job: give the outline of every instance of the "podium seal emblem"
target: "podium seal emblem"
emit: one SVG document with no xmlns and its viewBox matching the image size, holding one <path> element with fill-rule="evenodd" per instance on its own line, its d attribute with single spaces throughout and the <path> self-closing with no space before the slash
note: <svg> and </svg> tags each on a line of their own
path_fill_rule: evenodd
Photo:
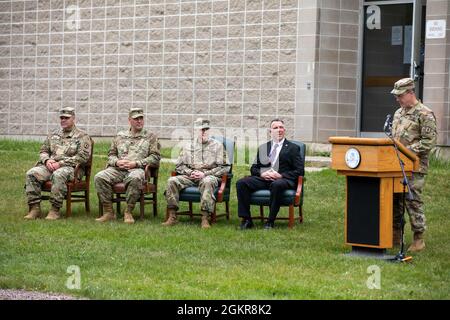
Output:
<svg viewBox="0 0 450 320">
<path fill-rule="evenodd" d="M 348 167 L 352 169 L 354 169 L 358 167 L 360 163 L 361 158 L 360 153 L 356 148 L 349 148 L 346 153 L 345 156 L 345 162 Z"/>
</svg>

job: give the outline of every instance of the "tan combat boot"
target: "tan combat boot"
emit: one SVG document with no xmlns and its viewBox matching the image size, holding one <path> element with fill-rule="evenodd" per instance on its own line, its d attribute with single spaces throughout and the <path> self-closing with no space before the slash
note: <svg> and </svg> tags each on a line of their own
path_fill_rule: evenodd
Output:
<svg viewBox="0 0 450 320">
<path fill-rule="evenodd" d="M 394 227 L 393 232 L 393 245 L 394 247 L 398 247 L 401 246 L 401 229 L 398 229 Z"/>
<path fill-rule="evenodd" d="M 164 226 L 171 226 L 177 224 L 178 221 L 177 220 L 176 211 L 173 209 L 167 209 L 168 216 L 167 220 L 163 223 L 161 224 Z"/>
<path fill-rule="evenodd" d="M 49 220 L 56 220 L 60 218 L 60 214 L 59 211 L 60 209 L 52 205 L 50 210 L 46 218 L 44 219 Z"/>
<path fill-rule="evenodd" d="M 201 227 L 203 229 L 207 229 L 211 227 L 210 222 L 209 224 L 209 219 L 208 212 L 206 211 L 201 211 L 202 216 Z"/>
<path fill-rule="evenodd" d="M 134 224 L 135 221 L 132 215 L 132 212 L 134 208 L 134 206 L 130 205 L 128 205 L 126 211 L 125 209 L 124 218 L 124 222 L 128 224 Z"/>
<path fill-rule="evenodd" d="M 417 252 L 421 251 L 425 249 L 425 243 L 423 237 L 423 233 L 421 232 L 414 232 L 414 240 L 413 242 L 408 249 L 409 252 Z"/>
<path fill-rule="evenodd" d="M 112 203 L 104 203 L 103 206 L 103 214 L 100 218 L 94 219 L 99 222 L 104 222 L 117 219 L 116 218 L 116 216 L 113 212 Z"/>
<path fill-rule="evenodd" d="M 27 215 L 23 217 L 25 218 L 23 219 L 32 220 L 38 218 L 40 218 L 42 213 L 41 212 L 40 204 L 38 203 L 39 204 L 30 205 L 29 207 L 29 211 Z"/>
</svg>

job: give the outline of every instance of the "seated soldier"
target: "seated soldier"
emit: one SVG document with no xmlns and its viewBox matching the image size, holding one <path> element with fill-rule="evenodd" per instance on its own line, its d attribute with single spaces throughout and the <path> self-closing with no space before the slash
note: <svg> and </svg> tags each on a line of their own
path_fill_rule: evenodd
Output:
<svg viewBox="0 0 450 320">
<path fill-rule="evenodd" d="M 117 183 L 124 182 L 126 186 L 126 198 L 127 206 L 124 216 L 124 222 L 130 224 L 134 223 L 134 219 L 132 213 L 136 203 L 139 198 L 145 177 L 145 173 L 144 169 L 147 164 L 159 164 L 160 158 L 160 146 L 156 135 L 144 129 L 144 116 L 143 109 L 139 108 L 132 108 L 129 112 L 129 122 L 130 126 L 129 130 L 119 132 L 112 142 L 108 155 L 108 167 L 97 174 L 94 179 L 96 188 L 98 192 L 103 208 L 104 215 L 95 221 L 103 222 L 116 219 L 115 215 L 112 208 L 113 190 L 113 185 Z"/>
<path fill-rule="evenodd" d="M 183 147 L 176 164 L 176 171 L 178 175 L 169 178 L 165 194 L 167 202 L 168 220 L 162 224 L 165 226 L 171 226 L 177 223 L 177 217 L 176 213 L 179 207 L 179 192 L 183 189 L 192 186 L 198 186 L 201 196 L 200 204 L 202 216 L 201 228 L 210 228 L 209 219 L 212 212 L 213 212 L 216 200 L 214 194 L 217 187 L 223 174 L 229 172 L 230 167 L 226 152 L 221 142 L 209 138 L 210 120 L 198 118 L 194 123 L 194 127 L 198 134 L 197 138 L 187 145 Z"/>
<path fill-rule="evenodd" d="M 84 164 L 89 160 L 91 151 L 91 138 L 84 132 L 79 129 L 75 126 L 75 113 L 74 108 L 66 107 L 60 110 L 59 115 L 61 128 L 50 134 L 46 139 L 40 150 L 40 161 L 26 173 L 26 180 L 25 189 L 29 207 L 29 212 L 24 218 L 30 220 L 41 217 L 41 208 L 40 206 L 42 185 L 47 181 L 52 180 L 52 185 L 50 197 L 51 208 L 45 220 L 55 220 L 60 218 L 60 209 L 67 193 L 67 182 L 74 180 L 74 172 L 77 164 Z M 82 169 L 79 173 L 84 174 Z"/>
</svg>

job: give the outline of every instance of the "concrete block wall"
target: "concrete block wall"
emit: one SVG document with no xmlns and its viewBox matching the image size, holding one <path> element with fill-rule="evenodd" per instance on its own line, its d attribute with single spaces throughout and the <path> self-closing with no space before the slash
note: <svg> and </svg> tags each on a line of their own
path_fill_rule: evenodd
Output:
<svg viewBox="0 0 450 320">
<path fill-rule="evenodd" d="M 425 104 L 431 108 L 436 115 L 438 127 L 438 145 L 450 145 L 450 52 L 450 4 L 448 0 L 427 0 L 426 20 L 446 20 L 446 37 L 443 39 L 426 39 L 425 46 L 425 60 L 424 95 L 423 99 Z"/>
<path fill-rule="evenodd" d="M 300 2 L 298 33 L 298 59 L 295 121 L 295 136 L 304 141 L 327 142 L 329 136 L 343 135 L 352 136 L 357 135 L 357 114 L 358 96 L 357 91 L 358 65 L 359 16 L 362 2 L 358 0 L 332 0 L 328 1 L 312 0 Z"/>
<path fill-rule="evenodd" d="M 217 129 L 267 128 L 271 118 L 278 117 L 285 119 L 289 137 L 293 137 L 294 127 L 297 45 L 297 22 L 299 2 L 295 0 L 217 0 L 193 1 L 163 0 L 154 1 L 132 0 L 74 0 L 22 1 L 0 1 L 0 135 L 44 135 L 58 125 L 57 110 L 63 105 L 75 107 L 79 125 L 94 136 L 112 136 L 119 130 L 127 127 L 127 112 L 130 107 L 143 107 L 146 111 L 146 126 L 164 138 L 169 138 L 175 129 L 190 128 L 194 119 L 199 116 L 209 118 Z"/>
<path fill-rule="evenodd" d="M 57 110 L 63 105 L 75 107 L 79 126 L 94 136 L 113 136 L 117 131 L 127 127 L 127 112 L 131 106 L 142 107 L 146 110 L 146 126 L 163 138 L 172 138 L 190 129 L 195 118 L 201 116 L 211 120 L 216 132 L 232 131 L 235 136 L 252 135 L 246 139 L 266 139 L 269 121 L 276 117 L 285 119 L 288 137 L 310 142 L 327 142 L 329 136 L 340 135 L 357 136 L 359 124 L 358 111 L 359 51 L 362 0 L 105 0 L 6 0 L 0 2 L 0 135 L 25 136 L 42 136 L 58 126 Z M 424 100 L 436 113 L 439 126 L 439 144 L 450 144 L 449 97 L 449 3 L 445 0 L 428 0 L 426 19 L 447 19 L 447 37 L 443 39 L 426 39 Z"/>
</svg>

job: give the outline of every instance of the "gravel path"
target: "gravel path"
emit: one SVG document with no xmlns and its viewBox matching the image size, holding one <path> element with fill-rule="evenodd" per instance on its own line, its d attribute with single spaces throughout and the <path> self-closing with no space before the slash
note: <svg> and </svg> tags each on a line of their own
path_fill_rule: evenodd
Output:
<svg viewBox="0 0 450 320">
<path fill-rule="evenodd" d="M 33 291 L 18 290 L 12 289 L 0 289 L 0 300 L 74 300 L 78 299 L 78 298 L 62 294 L 48 293 L 39 292 Z"/>
</svg>

